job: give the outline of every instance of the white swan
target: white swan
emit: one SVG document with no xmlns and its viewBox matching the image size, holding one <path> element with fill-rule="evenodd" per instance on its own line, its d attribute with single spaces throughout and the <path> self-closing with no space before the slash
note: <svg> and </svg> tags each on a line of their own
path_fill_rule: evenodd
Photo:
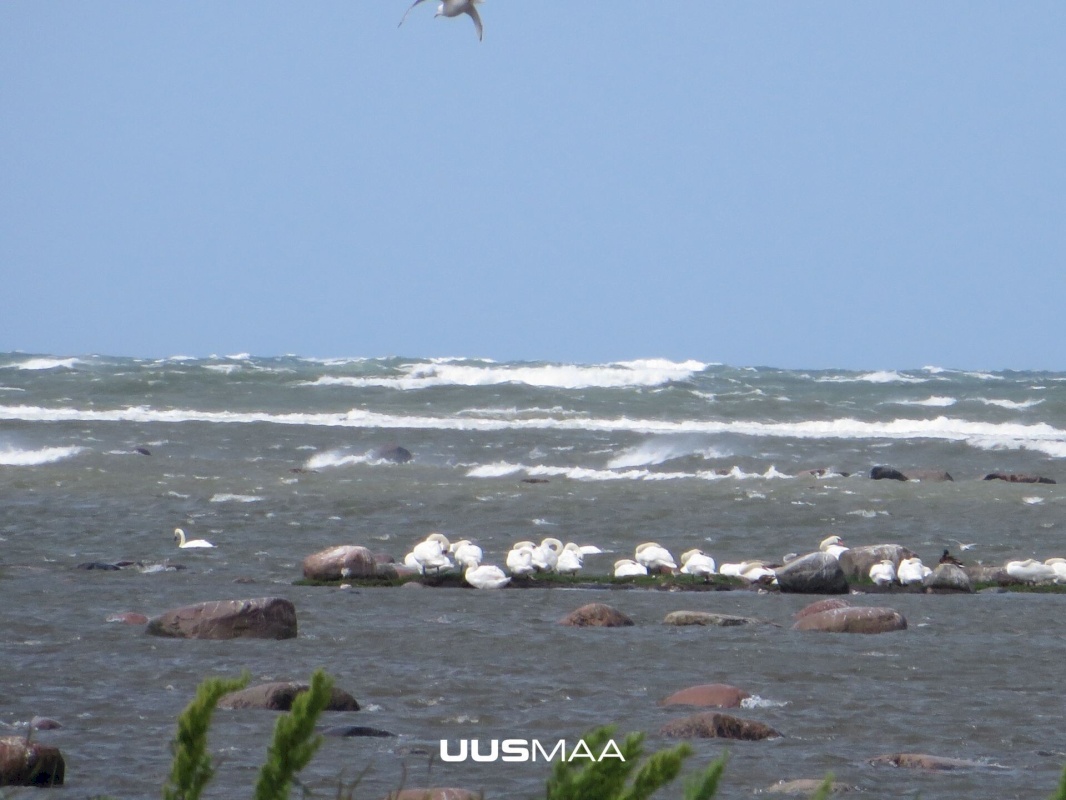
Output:
<svg viewBox="0 0 1066 800">
<path fill-rule="evenodd" d="M 890 559 L 884 559 L 871 567 L 869 571 L 869 577 L 877 586 L 885 586 L 896 582 L 897 576 L 894 562 Z"/>
<path fill-rule="evenodd" d="M 1017 579 L 1032 583 L 1054 581 L 1058 575 L 1054 566 L 1047 565 L 1030 558 L 1022 561 L 1011 561 L 1006 564 L 1005 568 L 1008 575 Z"/>
<path fill-rule="evenodd" d="M 709 556 L 699 549 L 692 549 L 682 554 L 680 558 L 682 565 L 680 569 L 680 573 L 708 577 L 716 574 L 716 564 L 713 558 Z"/>
<path fill-rule="evenodd" d="M 491 565 L 480 565 L 478 566 L 470 566 L 465 570 L 464 575 L 466 582 L 478 589 L 499 589 L 508 584 L 511 579 L 499 567 Z"/>
<path fill-rule="evenodd" d="M 179 548 L 184 549 L 207 548 L 214 548 L 215 545 L 206 540 L 202 539 L 186 540 L 186 536 L 184 530 L 180 527 L 174 529 L 173 539 L 177 542 Z"/>
<path fill-rule="evenodd" d="M 931 574 L 932 570 L 928 567 L 924 565 L 919 557 L 913 557 L 901 560 L 897 570 L 897 577 L 900 583 L 905 585 L 917 583 L 921 583 L 927 575 Z"/>
<path fill-rule="evenodd" d="M 558 555 L 556 566 L 556 571 L 561 574 L 575 574 L 583 568 L 583 554 L 580 546 L 572 542 L 568 542 Z"/>
<path fill-rule="evenodd" d="M 555 571 L 559 555 L 563 548 L 562 542 L 558 539 L 552 537 L 548 537 L 542 540 L 541 544 L 533 549 L 533 563 L 536 570 L 546 572 Z"/>
<path fill-rule="evenodd" d="M 446 536 L 438 532 L 433 532 L 428 535 L 426 539 L 416 545 L 410 554 L 417 565 L 420 572 L 424 574 L 431 570 L 438 574 L 443 569 L 450 569 L 455 566 L 447 554 L 450 543 Z"/>
<path fill-rule="evenodd" d="M 535 571 L 535 567 L 533 563 L 533 554 L 534 546 L 532 542 L 518 542 L 508 553 L 505 560 L 505 565 L 512 575 L 517 576 L 523 576 L 531 574 Z"/>
<path fill-rule="evenodd" d="M 465 539 L 450 544 L 449 550 L 456 563 L 465 568 L 472 566 L 478 567 L 483 559 L 483 551 L 481 547 Z"/>
<path fill-rule="evenodd" d="M 840 537 L 836 535 L 832 535 L 822 540 L 819 547 L 820 550 L 829 554 L 838 559 L 842 553 L 849 549 L 844 544 Z"/>
<path fill-rule="evenodd" d="M 646 576 L 648 572 L 647 568 L 633 560 L 629 559 L 620 559 L 614 563 L 614 577 L 619 578 L 642 576 Z"/>
<path fill-rule="evenodd" d="M 666 570 L 673 572 L 677 570 L 677 566 L 670 552 L 655 542 L 645 542 L 637 546 L 635 553 L 635 560 L 646 568 L 649 573 Z"/>
<path fill-rule="evenodd" d="M 742 563 L 742 569 L 739 576 L 752 583 L 757 582 L 764 578 L 773 578 L 776 583 L 776 574 L 775 570 L 769 567 L 762 561 L 754 561 Z"/>
<path fill-rule="evenodd" d="M 724 563 L 719 566 L 719 574 L 724 576 L 733 577 L 745 577 L 747 573 L 751 572 L 760 568 L 765 568 L 765 562 L 757 560 L 747 560 L 749 561 Z"/>
</svg>

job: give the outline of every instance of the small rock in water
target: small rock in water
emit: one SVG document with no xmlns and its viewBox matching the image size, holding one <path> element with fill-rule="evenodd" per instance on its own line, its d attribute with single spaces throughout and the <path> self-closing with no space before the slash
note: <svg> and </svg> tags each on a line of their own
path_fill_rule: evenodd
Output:
<svg viewBox="0 0 1066 800">
<path fill-rule="evenodd" d="M 739 688 L 726 684 L 717 683 L 694 686 L 680 690 L 660 701 L 660 705 L 685 705 L 705 707 L 732 708 L 741 706 L 743 700 L 749 698 L 750 694 Z"/>
<path fill-rule="evenodd" d="M 661 735 L 676 738 L 725 738 L 746 741 L 757 741 L 782 736 L 779 732 L 765 724 L 724 714 L 706 712 L 666 723 L 660 730 Z"/>
<path fill-rule="evenodd" d="M 621 627 L 634 625 L 633 620 L 623 613 L 606 604 L 598 603 L 590 603 L 571 612 L 558 622 L 563 625 L 579 627 Z"/>
</svg>

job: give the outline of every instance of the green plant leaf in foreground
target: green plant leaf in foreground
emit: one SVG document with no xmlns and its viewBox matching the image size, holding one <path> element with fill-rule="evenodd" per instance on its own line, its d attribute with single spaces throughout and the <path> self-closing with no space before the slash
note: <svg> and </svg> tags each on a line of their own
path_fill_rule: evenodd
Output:
<svg viewBox="0 0 1066 800">
<path fill-rule="evenodd" d="M 239 679 L 210 678 L 203 681 L 198 688 L 195 696 L 178 718 L 177 734 L 172 744 L 173 758 L 171 772 L 163 791 L 163 800 L 197 800 L 214 773 L 211 758 L 207 751 L 207 735 L 213 713 L 219 699 L 226 694 L 240 689 L 247 685 L 248 674 Z"/>
</svg>

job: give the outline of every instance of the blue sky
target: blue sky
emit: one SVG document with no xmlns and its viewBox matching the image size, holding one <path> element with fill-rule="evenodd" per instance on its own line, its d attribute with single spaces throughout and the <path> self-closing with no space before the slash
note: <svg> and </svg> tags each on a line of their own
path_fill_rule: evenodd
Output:
<svg viewBox="0 0 1066 800">
<path fill-rule="evenodd" d="M 421 4 L 398 29 L 407 0 L 185 0 L 181 2 L 6 0 L 0 4 L 0 351 L 155 356 L 245 352 L 321 356 L 459 356 L 588 362 L 658 357 L 786 367 L 1066 369 L 1066 60 L 1066 2 L 681 2 L 488 0 L 481 7 L 486 39 L 479 44 L 469 18 L 434 19 L 435 0 Z"/>
</svg>

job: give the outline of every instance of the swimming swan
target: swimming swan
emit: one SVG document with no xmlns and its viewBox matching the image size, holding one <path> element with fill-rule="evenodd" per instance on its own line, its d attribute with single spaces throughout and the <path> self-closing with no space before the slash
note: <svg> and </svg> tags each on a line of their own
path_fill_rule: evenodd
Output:
<svg viewBox="0 0 1066 800">
<path fill-rule="evenodd" d="M 206 548 L 214 548 L 215 545 L 206 540 L 202 539 L 186 540 L 185 532 L 180 527 L 174 529 L 173 539 L 177 542 L 179 548 L 183 549 Z"/>
</svg>

